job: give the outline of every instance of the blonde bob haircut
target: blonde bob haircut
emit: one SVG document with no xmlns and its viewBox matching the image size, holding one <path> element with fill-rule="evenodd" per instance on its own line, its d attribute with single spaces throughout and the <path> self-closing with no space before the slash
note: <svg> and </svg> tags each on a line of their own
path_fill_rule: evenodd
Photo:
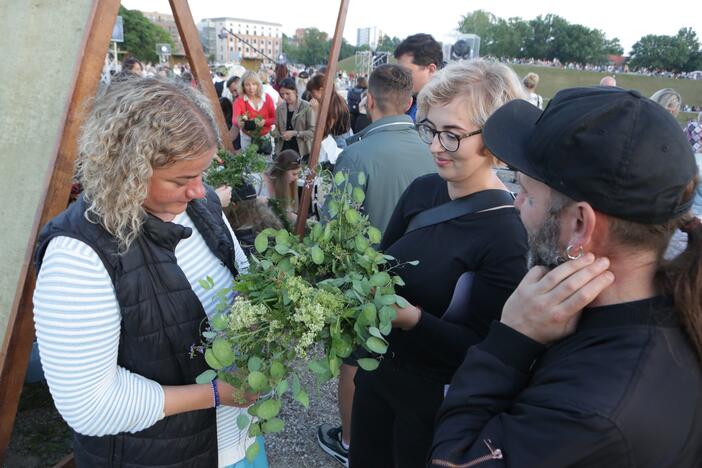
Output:
<svg viewBox="0 0 702 468">
<path fill-rule="evenodd" d="M 81 184 L 87 205 L 85 216 L 89 221 L 101 225 L 117 239 L 119 252 L 124 253 L 141 233 L 146 213 L 142 205 L 147 197 L 149 181 L 155 169 L 164 167 L 181 160 L 190 159 L 218 146 L 219 138 L 210 102 L 203 94 L 189 86 L 161 78 L 132 78 L 113 83 L 94 100 L 93 108 L 83 127 L 79 142 L 79 152 L 76 164 L 76 177 Z"/>
<path fill-rule="evenodd" d="M 245 84 L 251 81 L 256 83 L 256 91 L 255 96 L 260 98 L 263 94 L 263 86 L 261 81 L 257 73 L 250 71 L 246 71 L 242 76 L 239 85 L 239 95 L 243 97 L 246 95 L 245 90 Z"/>
<path fill-rule="evenodd" d="M 447 105 L 456 99 L 462 100 L 464 104 L 465 114 L 473 124 L 481 128 L 493 112 L 507 102 L 516 99 L 526 99 L 526 95 L 521 82 L 513 70 L 505 65 L 499 63 L 481 59 L 452 62 L 436 73 L 418 95 L 418 121 L 423 120 L 431 107 Z"/>
<path fill-rule="evenodd" d="M 475 126 L 482 128 L 493 112 L 509 101 L 516 99 L 526 99 L 526 93 L 519 78 L 512 69 L 505 65 L 496 62 L 479 59 L 452 62 L 436 73 L 420 92 L 417 99 L 418 105 L 417 122 L 421 122 L 427 116 L 429 109 L 435 106 L 444 106 L 460 98 L 465 110 L 465 115 Z M 493 156 L 493 164 L 501 163 Z"/>
</svg>

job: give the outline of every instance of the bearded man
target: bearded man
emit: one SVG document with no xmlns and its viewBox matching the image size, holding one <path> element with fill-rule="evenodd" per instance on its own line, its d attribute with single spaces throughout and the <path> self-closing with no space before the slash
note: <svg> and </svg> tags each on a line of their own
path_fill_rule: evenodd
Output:
<svg viewBox="0 0 702 468">
<path fill-rule="evenodd" d="M 520 171 L 521 192 L 515 202 L 529 235 L 531 269 L 504 307 L 500 323 L 494 323 L 486 339 L 469 350 L 461 368 L 456 373 L 439 414 L 429 466 L 554 467 L 700 467 L 702 452 L 702 238 L 699 220 L 688 215 L 697 182 L 697 168 L 689 145 L 674 118 L 658 105 L 635 91 L 597 87 L 562 90 L 543 112 L 525 101 L 511 101 L 493 114 L 482 131 L 486 147 L 501 160 Z M 688 233 L 687 250 L 669 262 L 662 257 L 676 227 Z"/>
</svg>

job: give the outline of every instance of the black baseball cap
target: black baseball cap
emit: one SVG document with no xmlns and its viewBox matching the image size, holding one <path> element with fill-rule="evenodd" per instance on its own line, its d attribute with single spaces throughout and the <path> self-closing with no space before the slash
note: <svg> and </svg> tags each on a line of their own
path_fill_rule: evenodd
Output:
<svg viewBox="0 0 702 468">
<path fill-rule="evenodd" d="M 633 90 L 609 87 L 568 88 L 557 93 L 543 112 L 523 99 L 512 101 L 499 108 L 484 125 L 482 136 L 487 147 L 499 160 L 577 201 L 586 201 L 596 210 L 621 219 L 648 224 L 660 224 L 690 210 L 692 199 L 683 202 L 682 197 L 688 185 L 698 171 L 691 148 L 676 119 L 661 106 Z"/>
</svg>

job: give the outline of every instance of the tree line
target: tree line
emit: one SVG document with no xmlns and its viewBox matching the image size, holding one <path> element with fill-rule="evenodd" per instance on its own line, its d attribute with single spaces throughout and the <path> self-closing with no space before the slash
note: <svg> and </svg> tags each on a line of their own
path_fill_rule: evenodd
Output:
<svg viewBox="0 0 702 468">
<path fill-rule="evenodd" d="M 124 36 L 124 42 L 120 47 L 126 49 L 130 55 L 134 56 L 145 62 L 158 62 L 159 57 L 156 51 L 156 44 L 161 43 L 169 43 L 171 47 L 175 47 L 172 39 L 170 35 L 166 30 L 150 21 L 138 10 L 129 10 L 120 5 L 119 14 L 123 18 Z"/>
<path fill-rule="evenodd" d="M 542 60 L 558 60 L 563 63 L 606 64 L 608 55 L 622 55 L 624 51 L 618 38 L 608 38 L 601 30 L 570 23 L 560 16 L 549 14 L 530 20 L 524 20 L 518 17 L 503 19 L 483 10 L 476 10 L 461 17 L 458 24 L 459 32 L 476 34 L 481 37 L 481 55 L 515 58 L 530 58 Z M 630 53 L 629 65 L 636 68 L 659 69 L 676 72 L 688 72 L 702 69 L 702 49 L 696 33 L 692 28 L 681 28 L 675 36 L 647 34 L 634 44 Z M 121 46 L 140 59 L 154 62 L 158 60 L 155 48 L 155 43 L 174 43 L 167 31 L 149 21 L 141 12 L 120 7 L 120 14 L 124 20 L 125 43 Z M 290 62 L 314 65 L 327 63 L 332 38 L 317 28 L 306 28 L 301 39 L 295 40 L 283 34 L 283 49 Z M 358 51 L 370 50 L 369 45 L 353 46 L 343 39 L 339 60 L 353 55 Z M 397 37 L 383 36 L 375 51 L 392 52 L 401 40 Z"/>
<path fill-rule="evenodd" d="M 462 16 L 458 24 L 459 32 L 476 34 L 481 37 L 481 55 L 489 55 L 497 57 L 524 58 L 551 60 L 558 59 L 561 63 L 606 64 L 608 55 L 623 55 L 624 51 L 618 38 L 608 38 L 603 31 L 578 24 L 570 23 L 562 17 L 552 14 L 540 15 L 530 21 L 515 17 L 506 19 L 497 17 L 491 13 L 483 10 L 477 10 Z M 702 53 L 697 35 L 692 28 L 682 28 L 675 36 L 655 35 L 646 35 L 635 43 L 630 54 L 630 66 L 654 69 L 663 69 L 676 72 L 687 72 L 702 68 Z"/>
<path fill-rule="evenodd" d="M 296 40 L 283 34 L 283 51 L 290 62 L 311 65 L 325 64 L 327 62 L 331 45 L 331 38 L 325 33 L 316 28 L 306 28 L 302 37 Z M 370 45 L 355 46 L 351 45 L 346 39 L 342 39 L 342 43 L 339 55 L 339 61 L 351 56 L 360 51 L 371 51 Z M 393 52 L 395 48 L 401 41 L 398 37 L 392 37 L 385 35 L 380 40 L 375 52 Z"/>
</svg>

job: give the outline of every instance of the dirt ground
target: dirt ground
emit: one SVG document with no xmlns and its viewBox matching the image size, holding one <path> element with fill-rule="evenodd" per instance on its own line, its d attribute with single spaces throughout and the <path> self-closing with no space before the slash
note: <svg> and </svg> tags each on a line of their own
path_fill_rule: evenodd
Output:
<svg viewBox="0 0 702 468">
<path fill-rule="evenodd" d="M 71 452 L 70 437 L 70 430 L 56 410 L 46 383 L 25 384 L 23 391 L 11 441 L 5 463 L 5 468 L 36 468 L 51 467 Z M 266 437 L 266 448 L 271 468 L 332 468 L 342 466 L 325 454 L 317 445 L 316 436 L 317 426 L 325 422 L 338 422 L 336 395 L 336 381 L 330 381 L 310 393 L 310 409 L 305 409 L 294 402 L 287 402 L 282 412 L 287 427 L 281 432 Z M 308 380 L 308 388 L 313 389 L 315 385 Z"/>
</svg>

